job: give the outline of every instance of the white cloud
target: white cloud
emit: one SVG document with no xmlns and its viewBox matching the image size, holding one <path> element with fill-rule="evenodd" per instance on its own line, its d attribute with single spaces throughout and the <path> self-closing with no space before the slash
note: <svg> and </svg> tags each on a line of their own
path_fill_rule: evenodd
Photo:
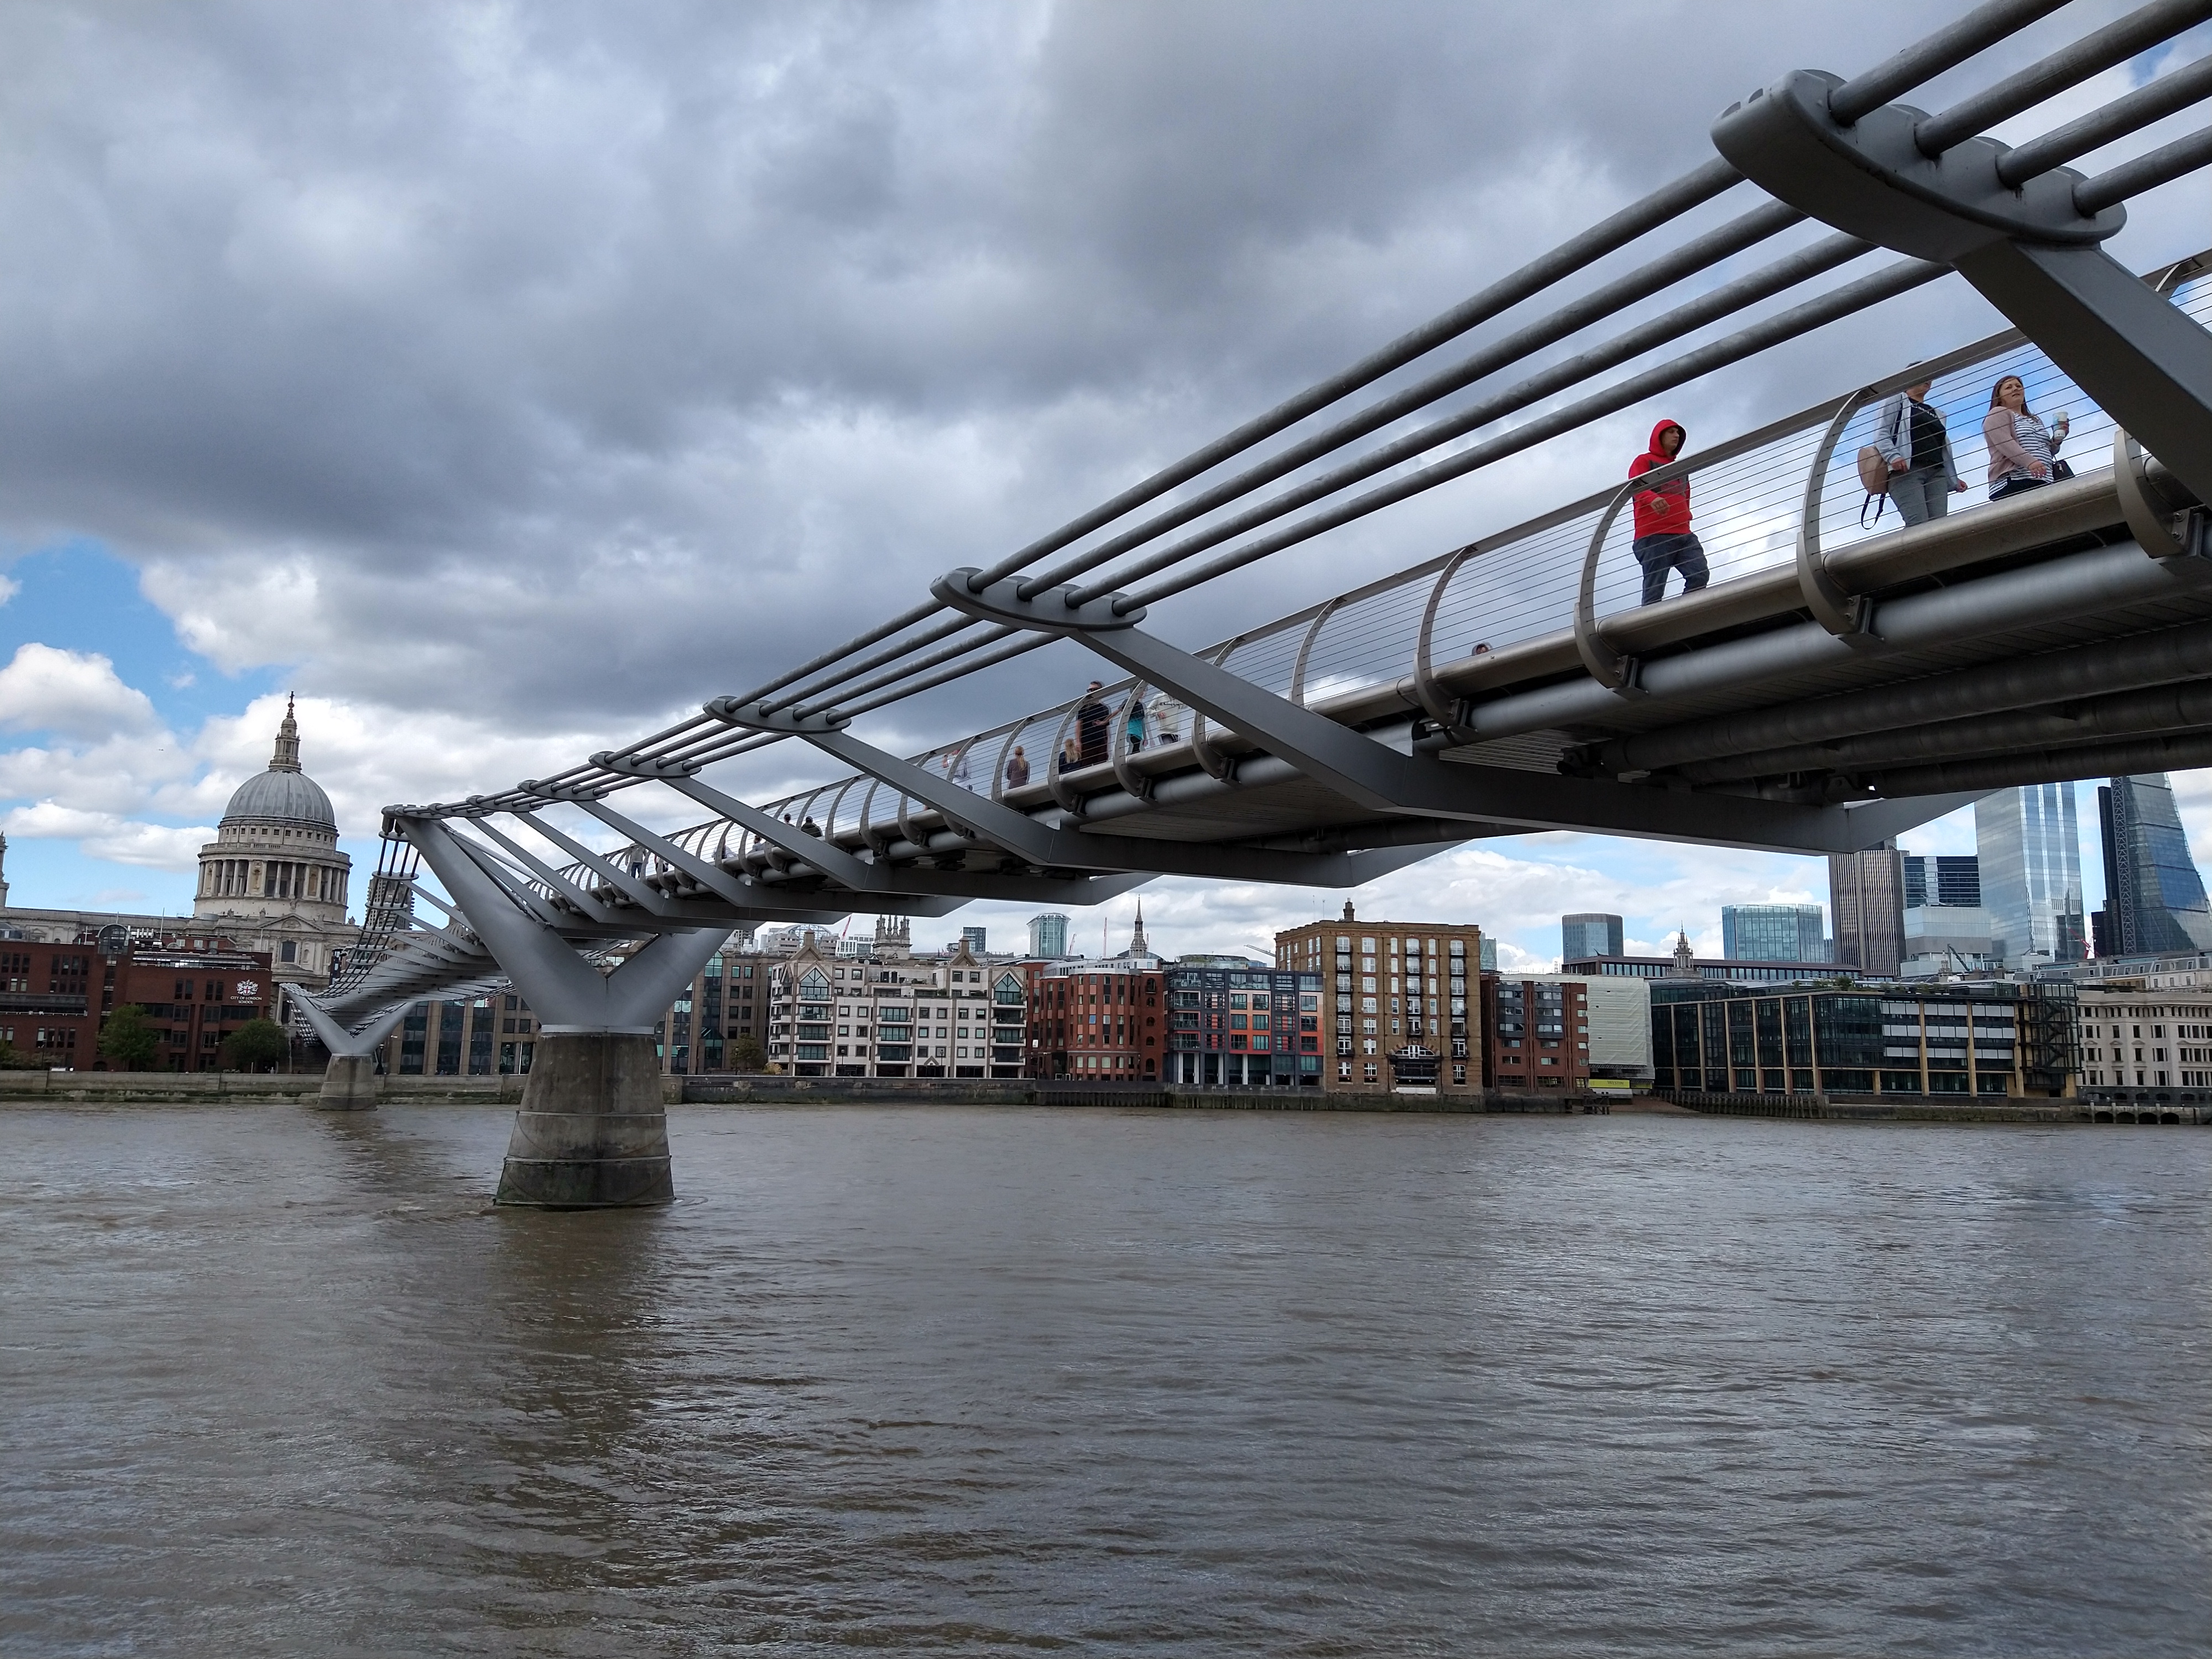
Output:
<svg viewBox="0 0 2212 1659">
<path fill-rule="evenodd" d="M 15 730 L 50 731 L 74 738 L 99 739 L 121 733 L 143 733 L 157 728 L 158 721 L 147 696 L 119 679 L 108 656 L 58 649 L 36 642 L 25 642 L 0 673 L 0 724 Z"/>
<path fill-rule="evenodd" d="M 11 810 L 0 818 L 0 829 L 12 837 L 75 841 L 88 855 L 122 864 L 185 872 L 194 868 L 198 848 L 216 835 L 210 826 L 174 827 L 146 823 L 109 813 L 87 811 L 49 800 Z M 36 898 L 19 893 L 18 902 L 36 904 Z"/>
</svg>

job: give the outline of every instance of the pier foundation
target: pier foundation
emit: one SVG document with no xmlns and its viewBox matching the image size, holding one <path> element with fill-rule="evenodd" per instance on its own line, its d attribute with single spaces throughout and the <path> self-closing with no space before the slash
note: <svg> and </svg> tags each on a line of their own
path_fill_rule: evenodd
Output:
<svg viewBox="0 0 2212 1659">
<path fill-rule="evenodd" d="M 378 1080 L 374 1067 L 374 1054 L 331 1055 L 316 1104 L 320 1110 L 374 1110 L 378 1103 Z"/>
<path fill-rule="evenodd" d="M 495 1201 L 501 1204 L 561 1210 L 669 1204 L 673 1195 L 659 1060 L 650 1032 L 541 1031 L 514 1123 Z"/>
</svg>

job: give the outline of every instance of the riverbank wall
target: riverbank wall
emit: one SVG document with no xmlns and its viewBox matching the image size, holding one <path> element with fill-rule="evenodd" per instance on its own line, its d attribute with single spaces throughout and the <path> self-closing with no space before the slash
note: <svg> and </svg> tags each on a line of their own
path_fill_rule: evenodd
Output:
<svg viewBox="0 0 2212 1659">
<path fill-rule="evenodd" d="M 1836 1121 L 2068 1123 L 2142 1121 L 2206 1123 L 2212 1116 L 2194 1107 L 2116 1115 L 2109 1103 L 2084 1100 L 1858 1100 L 1773 1095 L 1679 1097 L 1513 1094 L 1493 1090 L 1353 1096 L 1310 1090 L 1223 1089 L 1024 1080 L 793 1078 L 763 1074 L 665 1078 L 662 1095 L 665 1104 L 732 1104 L 1117 1107 L 1159 1109 L 1415 1114 L 1567 1115 L 1620 1114 L 1808 1119 Z M 323 1080 L 317 1075 L 33 1071 L 0 1072 L 0 1107 L 60 1103 L 126 1105 L 239 1103 L 316 1104 Z M 376 1079 L 377 1100 L 383 1104 L 520 1104 L 525 1075 L 384 1076 Z"/>
</svg>

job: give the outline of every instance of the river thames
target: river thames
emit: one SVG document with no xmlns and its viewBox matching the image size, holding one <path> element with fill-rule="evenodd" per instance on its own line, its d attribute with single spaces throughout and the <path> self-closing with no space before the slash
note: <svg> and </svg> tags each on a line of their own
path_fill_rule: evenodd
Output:
<svg viewBox="0 0 2212 1659">
<path fill-rule="evenodd" d="M 677 1109 L 671 1121 L 680 1202 L 665 1212 L 555 1215 L 489 1209 L 510 1113 L 472 1107 L 399 1108 L 350 1118 L 263 1106 L 0 1111 L 8 1176 L 0 1279 L 0 1651 L 9 1655 L 944 1653 L 1312 1654 L 1521 1652 L 2203 1653 L 2212 1642 L 2212 1134 L 2185 1129 L 1899 1127 L 1635 1118 L 1539 1119 L 957 1109 Z"/>
</svg>

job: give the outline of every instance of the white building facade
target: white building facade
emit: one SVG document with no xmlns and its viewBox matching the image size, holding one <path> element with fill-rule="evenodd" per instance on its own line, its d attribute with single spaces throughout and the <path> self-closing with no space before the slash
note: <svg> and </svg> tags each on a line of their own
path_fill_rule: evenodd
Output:
<svg viewBox="0 0 2212 1659">
<path fill-rule="evenodd" d="M 980 957 L 965 939 L 941 957 L 917 957 L 893 947 L 858 958 L 839 955 L 834 939 L 817 933 L 771 964 L 769 970 L 767 1048 L 771 1071 L 803 1077 L 1012 1079 L 1023 1076 L 1029 997 L 1027 969 L 1019 960 Z"/>
</svg>

